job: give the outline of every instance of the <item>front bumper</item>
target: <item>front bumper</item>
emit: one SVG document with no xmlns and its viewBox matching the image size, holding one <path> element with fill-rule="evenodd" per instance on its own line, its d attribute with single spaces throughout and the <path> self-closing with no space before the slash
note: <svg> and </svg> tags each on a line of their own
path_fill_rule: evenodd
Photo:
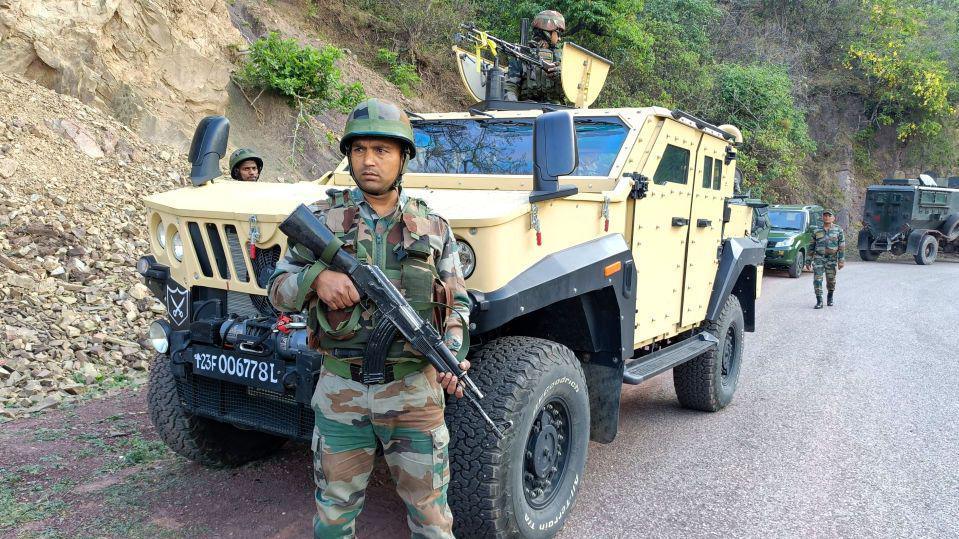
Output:
<svg viewBox="0 0 959 539">
<path fill-rule="evenodd" d="M 255 387 L 236 382 L 212 378 L 193 372 L 193 348 L 187 339 L 188 332 L 178 332 L 180 344 L 171 354 L 172 367 L 180 403 L 187 412 L 242 428 L 265 432 L 301 441 L 311 441 L 315 417 L 310 404 L 322 363 L 318 355 L 303 354 L 292 361 L 284 361 L 285 367 L 281 377 L 287 389 L 282 392 Z M 222 349 L 224 354 L 232 354 L 233 350 Z M 202 344 L 209 351 L 210 345 Z"/>
<path fill-rule="evenodd" d="M 797 251 L 796 249 L 786 248 L 767 248 L 765 252 L 765 260 L 764 265 L 769 266 L 788 266 L 794 263 L 796 257 Z"/>
</svg>

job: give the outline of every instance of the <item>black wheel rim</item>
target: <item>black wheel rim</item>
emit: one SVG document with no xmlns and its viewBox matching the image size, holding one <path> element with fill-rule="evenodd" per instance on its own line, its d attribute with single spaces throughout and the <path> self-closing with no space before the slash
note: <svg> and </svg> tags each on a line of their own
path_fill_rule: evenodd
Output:
<svg viewBox="0 0 959 539">
<path fill-rule="evenodd" d="M 736 361 L 736 341 L 735 328 L 731 326 L 727 330 L 723 346 L 722 354 L 721 373 L 722 382 L 724 386 L 729 384 L 734 377 L 736 373 L 737 366 Z"/>
<path fill-rule="evenodd" d="M 562 399 L 554 396 L 545 403 L 535 416 L 528 436 L 525 448 L 523 472 L 523 487 L 527 503 L 534 509 L 541 509 L 550 504 L 557 494 L 565 476 L 571 447 L 570 416 L 568 407 Z"/>
<path fill-rule="evenodd" d="M 925 255 L 924 255 L 927 259 L 931 257 L 933 252 L 933 243 L 931 242 L 927 242 L 927 245 L 925 249 Z"/>
</svg>

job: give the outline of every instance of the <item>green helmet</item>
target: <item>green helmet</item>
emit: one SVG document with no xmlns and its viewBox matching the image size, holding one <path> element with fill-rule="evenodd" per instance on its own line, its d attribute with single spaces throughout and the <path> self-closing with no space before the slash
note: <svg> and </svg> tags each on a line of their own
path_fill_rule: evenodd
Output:
<svg viewBox="0 0 959 539">
<path fill-rule="evenodd" d="M 828 214 L 834 216 L 835 216 L 835 212 L 831 209 L 829 208 L 827 208 L 822 211 L 823 215 Z"/>
<path fill-rule="evenodd" d="M 263 159 L 254 150 L 247 148 L 242 148 L 232 152 L 229 163 L 230 174 L 233 179 L 240 179 L 236 168 L 243 162 L 248 160 L 252 160 L 256 163 L 259 170 L 262 174 L 263 166 Z"/>
<path fill-rule="evenodd" d="M 404 147 L 412 160 L 416 153 L 412 128 L 409 118 L 401 109 L 391 102 L 374 98 L 360 102 L 349 114 L 343 136 L 340 142 L 340 150 L 343 155 L 348 155 L 353 139 L 361 137 L 380 137 L 393 139 L 399 141 Z"/>
<path fill-rule="evenodd" d="M 558 31 L 562 32 L 566 30 L 566 25 L 564 16 L 560 12 L 553 10 L 545 10 L 538 13 L 534 18 L 532 23 L 532 27 L 546 32 Z"/>
</svg>

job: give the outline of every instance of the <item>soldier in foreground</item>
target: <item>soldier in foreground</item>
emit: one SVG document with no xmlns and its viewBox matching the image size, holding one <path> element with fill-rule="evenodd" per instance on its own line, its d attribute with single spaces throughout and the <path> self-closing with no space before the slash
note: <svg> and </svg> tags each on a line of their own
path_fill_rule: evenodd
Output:
<svg viewBox="0 0 959 539">
<path fill-rule="evenodd" d="M 834 223 L 835 219 L 833 210 L 827 209 L 823 211 L 823 226 L 814 231 L 810 249 L 813 258 L 811 262 L 814 272 L 814 287 L 817 302 L 814 308 L 819 309 L 823 308 L 822 288 L 823 279 L 825 275 L 827 287 L 827 306 L 833 306 L 837 270 L 842 269 L 845 263 L 845 240 L 843 230 Z"/>
<path fill-rule="evenodd" d="M 231 177 L 236 180 L 243 181 L 258 181 L 263 168 L 263 160 L 254 150 L 247 148 L 242 148 L 237 150 L 231 155 L 229 164 L 230 168 Z"/>
<path fill-rule="evenodd" d="M 363 508 L 364 492 L 373 467 L 377 443 L 381 443 L 398 492 L 407 506 L 409 527 L 414 537 L 452 537 L 452 516 L 447 502 L 449 434 L 444 420 L 445 392 L 462 397 L 456 376 L 440 374 L 401 338 L 391 345 L 383 384 L 362 384 L 364 348 L 370 338 L 374 322 L 347 275 L 327 268 L 308 251 L 291 243 L 284 259 L 278 264 L 269 286 L 269 298 L 276 308 L 290 312 L 308 311 L 312 346 L 324 354 L 324 363 L 312 401 L 316 419 L 313 440 L 317 514 L 314 518 L 314 537 L 347 537 L 355 535 L 355 518 Z M 407 161 L 415 156 L 412 128 L 406 114 L 389 102 L 372 99 L 360 103 L 350 114 L 339 149 L 349 158 L 350 172 L 358 187 L 347 191 L 330 191 L 330 198 L 319 203 L 315 213 L 342 240 L 353 255 L 381 268 L 423 318 L 438 325 L 451 352 L 465 351 L 464 334 L 470 308 L 457 250 L 450 226 L 422 201 L 402 193 L 401 178 Z M 460 369 L 467 370 L 470 363 L 463 361 Z"/>
<path fill-rule="evenodd" d="M 565 18 L 561 13 L 553 10 L 544 10 L 537 14 L 533 20 L 532 25 L 534 32 L 533 40 L 527 44 L 530 48 L 530 54 L 552 64 L 551 68 L 543 69 L 523 62 L 515 58 L 510 59 L 506 81 L 503 86 L 506 94 L 506 99 L 510 101 L 526 100 L 540 102 L 563 103 L 564 94 L 559 79 L 562 59 L 561 34 L 566 29 Z"/>
</svg>

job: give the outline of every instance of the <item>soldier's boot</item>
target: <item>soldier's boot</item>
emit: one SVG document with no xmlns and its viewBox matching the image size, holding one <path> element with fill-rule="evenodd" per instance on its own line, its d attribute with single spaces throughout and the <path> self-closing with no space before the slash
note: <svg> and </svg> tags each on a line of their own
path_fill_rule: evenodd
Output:
<svg viewBox="0 0 959 539">
<path fill-rule="evenodd" d="M 827 305 L 829 306 L 833 306 L 834 304 L 833 296 L 834 292 L 833 290 L 829 290 L 827 293 Z"/>
<path fill-rule="evenodd" d="M 822 309 L 823 307 L 823 300 L 821 295 L 816 295 L 817 302 L 814 308 L 817 309 Z"/>
</svg>

